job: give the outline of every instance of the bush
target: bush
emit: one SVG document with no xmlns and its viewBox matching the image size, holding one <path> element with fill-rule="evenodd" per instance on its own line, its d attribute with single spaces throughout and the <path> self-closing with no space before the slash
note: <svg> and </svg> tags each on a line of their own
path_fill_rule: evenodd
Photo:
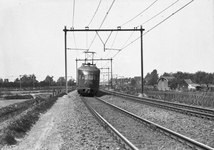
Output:
<svg viewBox="0 0 214 150">
<path fill-rule="evenodd" d="M 34 97 L 31 95 L 11 95 L 10 96 L 6 96 L 3 98 L 8 100 L 9 99 L 31 99 Z"/>
</svg>

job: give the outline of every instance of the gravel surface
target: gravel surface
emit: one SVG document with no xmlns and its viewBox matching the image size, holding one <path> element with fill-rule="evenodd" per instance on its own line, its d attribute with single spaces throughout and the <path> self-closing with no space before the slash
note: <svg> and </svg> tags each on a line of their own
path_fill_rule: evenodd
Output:
<svg viewBox="0 0 214 150">
<path fill-rule="evenodd" d="M 25 138 L 20 140 L 18 144 L 13 146 L 7 146 L 2 149 L 5 150 L 64 150 L 69 150 L 67 149 L 76 150 L 101 150 L 106 149 L 119 150 L 120 146 L 116 142 L 110 135 L 110 134 L 105 131 L 96 120 L 90 113 L 81 100 L 79 96 L 76 91 L 74 91 L 63 97 L 58 99 L 57 101 L 49 111 L 44 114 L 41 114 L 40 118 Z"/>
<path fill-rule="evenodd" d="M 128 116 L 101 102 L 100 101 L 93 98 L 87 98 L 87 100 L 95 109 L 97 111 L 111 124 L 122 134 L 136 146 L 141 150 L 155 150 L 159 149 L 164 150 L 190 150 L 190 148 L 176 141 L 169 137 L 146 126 L 132 118 Z"/>
<path fill-rule="evenodd" d="M 125 109 L 131 112 L 136 114 L 141 117 L 149 120 L 153 122 L 161 125 L 188 137 L 202 143 L 211 147 L 214 147 L 214 121 L 210 121 L 205 119 L 190 116 L 175 112 L 163 109 L 137 103 L 133 101 L 131 101 L 121 98 L 109 95 L 106 95 L 101 97 L 107 101 L 112 103 Z"/>
</svg>

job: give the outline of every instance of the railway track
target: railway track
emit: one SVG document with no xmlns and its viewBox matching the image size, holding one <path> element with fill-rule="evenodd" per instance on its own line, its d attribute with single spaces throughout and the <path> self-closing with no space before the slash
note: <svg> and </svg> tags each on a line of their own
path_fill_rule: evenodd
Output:
<svg viewBox="0 0 214 150">
<path fill-rule="evenodd" d="M 152 149 L 174 149 L 176 146 L 176 149 L 193 149 L 200 150 L 204 149 L 209 150 L 214 149 L 212 148 L 182 135 L 172 131 L 159 125 L 145 119 L 139 117 L 129 112 L 111 104 L 106 102 L 99 98 L 89 98 L 81 97 L 83 101 L 92 113 L 99 119 L 101 123 L 107 130 L 111 132 L 122 145 L 126 149 L 132 149 L 134 150 L 147 148 Z"/>
<path fill-rule="evenodd" d="M 211 120 L 214 120 L 214 109 L 211 109 L 194 106 L 182 104 L 181 103 L 177 103 L 169 102 L 161 100 L 149 98 L 142 98 L 127 94 L 117 92 L 113 91 L 109 91 L 101 89 L 103 90 L 100 90 L 106 93 L 121 97 L 130 99 L 138 102 L 141 103 L 145 104 L 162 108 L 166 109 L 171 110 L 185 114 L 191 115 L 194 116 Z"/>
</svg>

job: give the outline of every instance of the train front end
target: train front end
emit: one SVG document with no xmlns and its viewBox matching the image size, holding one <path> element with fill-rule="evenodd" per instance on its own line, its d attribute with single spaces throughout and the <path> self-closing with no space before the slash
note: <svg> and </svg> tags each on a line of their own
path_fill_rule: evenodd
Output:
<svg viewBox="0 0 214 150">
<path fill-rule="evenodd" d="M 77 70 L 78 74 L 77 90 L 80 95 L 87 96 L 93 96 L 98 92 L 99 88 L 100 71 L 96 66 L 97 65 L 88 64 L 84 64 Z"/>
</svg>

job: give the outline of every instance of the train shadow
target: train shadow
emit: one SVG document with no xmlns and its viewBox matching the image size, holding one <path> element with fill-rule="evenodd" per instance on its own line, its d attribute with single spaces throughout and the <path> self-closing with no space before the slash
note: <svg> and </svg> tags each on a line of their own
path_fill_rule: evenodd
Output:
<svg viewBox="0 0 214 150">
<path fill-rule="evenodd" d="M 95 96 L 100 97 L 101 97 L 105 95 L 111 95 L 109 94 L 99 90 Z"/>
</svg>

